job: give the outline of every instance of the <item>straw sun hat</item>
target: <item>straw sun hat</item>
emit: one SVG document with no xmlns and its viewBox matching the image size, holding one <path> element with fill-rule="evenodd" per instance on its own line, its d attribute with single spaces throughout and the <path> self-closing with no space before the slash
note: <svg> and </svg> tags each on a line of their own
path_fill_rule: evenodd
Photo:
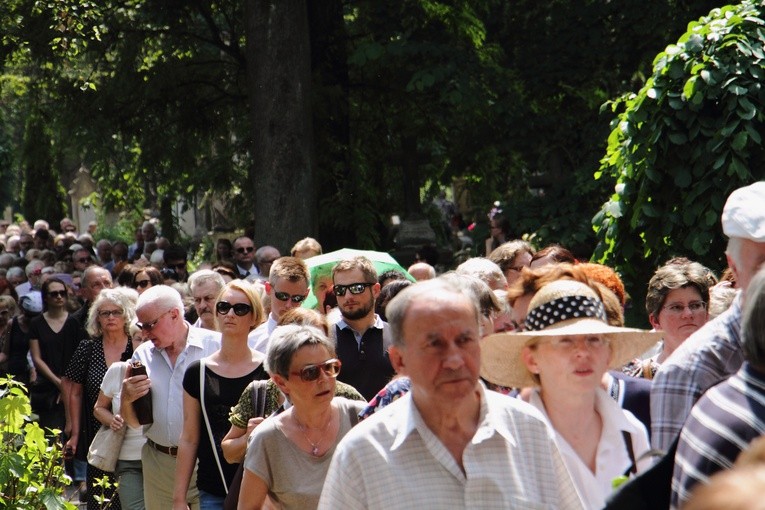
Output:
<svg viewBox="0 0 765 510">
<path fill-rule="evenodd" d="M 647 350 L 661 338 L 661 333 L 629 328 L 615 327 L 607 324 L 604 306 L 595 291 L 586 284 L 572 280 L 557 280 L 542 287 L 531 300 L 526 320 L 526 331 L 517 333 L 501 333 L 488 336 L 481 341 L 481 376 L 489 382 L 507 387 L 525 387 L 538 385 L 521 359 L 521 350 L 535 338 L 574 335 L 605 335 L 609 340 L 612 353 L 610 368 L 618 368 Z"/>
</svg>

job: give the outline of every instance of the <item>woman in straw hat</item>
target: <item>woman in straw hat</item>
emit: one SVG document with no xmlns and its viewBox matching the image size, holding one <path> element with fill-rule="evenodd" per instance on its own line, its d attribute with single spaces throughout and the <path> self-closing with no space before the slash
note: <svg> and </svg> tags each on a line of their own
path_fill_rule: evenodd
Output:
<svg viewBox="0 0 765 510">
<path fill-rule="evenodd" d="M 556 441 L 586 509 L 602 509 L 616 478 L 647 468 L 651 461 L 637 461 L 649 448 L 646 429 L 632 414 L 621 409 L 599 385 L 606 370 L 620 366 L 655 343 L 659 334 L 612 326 L 607 323 L 604 306 L 598 293 L 590 286 L 574 280 L 558 280 L 543 286 L 531 300 L 525 322 L 525 331 L 492 335 L 482 341 L 482 377 L 496 384 L 512 387 L 534 387 L 529 402 L 542 413 L 556 433 Z"/>
</svg>

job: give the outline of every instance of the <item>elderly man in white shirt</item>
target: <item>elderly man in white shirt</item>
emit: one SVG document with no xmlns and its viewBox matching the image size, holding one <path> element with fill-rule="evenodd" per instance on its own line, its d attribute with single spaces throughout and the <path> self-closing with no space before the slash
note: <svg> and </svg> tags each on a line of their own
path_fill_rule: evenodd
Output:
<svg viewBox="0 0 765 510">
<path fill-rule="evenodd" d="M 147 340 L 136 349 L 132 361 L 139 361 L 146 367 L 147 375 L 127 376 L 123 383 L 121 407 L 122 415 L 128 425 L 135 427 L 140 426 L 131 403 L 151 391 L 153 422 L 144 428 L 147 441 L 142 450 L 142 456 L 145 506 L 147 510 L 165 510 L 172 507 L 177 448 L 183 425 L 183 392 L 182 381 L 187 367 L 193 362 L 209 355 L 220 349 L 220 333 L 192 326 L 184 320 L 184 307 L 180 294 L 170 286 L 158 285 L 147 290 L 139 297 L 136 313 L 140 326 Z M 195 472 L 189 487 L 188 501 L 192 509 L 199 509 L 198 495 Z"/>
<path fill-rule="evenodd" d="M 580 509 L 582 505 L 554 442 L 553 436 L 538 411 L 521 401 L 484 389 L 478 380 L 480 361 L 479 311 L 476 303 L 461 290 L 444 280 L 435 279 L 406 288 L 386 308 L 394 342 L 390 350 L 391 362 L 398 373 L 411 377 L 411 391 L 351 430 L 337 447 L 321 496 L 319 509 L 350 508 L 525 508 Z"/>
</svg>

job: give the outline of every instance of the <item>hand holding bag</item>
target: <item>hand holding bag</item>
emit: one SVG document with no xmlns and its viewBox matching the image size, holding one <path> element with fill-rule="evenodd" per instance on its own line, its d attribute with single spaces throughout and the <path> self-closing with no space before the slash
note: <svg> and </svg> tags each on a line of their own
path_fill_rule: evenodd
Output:
<svg viewBox="0 0 765 510">
<path fill-rule="evenodd" d="M 123 425 L 123 427 L 116 432 L 109 427 L 102 425 L 92 441 L 88 451 L 87 458 L 88 463 L 101 470 L 107 472 L 114 472 L 122 445 L 127 429 L 127 425 Z"/>
</svg>

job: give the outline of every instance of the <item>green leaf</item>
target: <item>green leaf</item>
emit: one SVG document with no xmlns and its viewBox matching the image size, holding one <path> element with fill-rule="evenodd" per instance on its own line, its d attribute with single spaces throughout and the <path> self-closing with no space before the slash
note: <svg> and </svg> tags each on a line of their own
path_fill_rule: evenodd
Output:
<svg viewBox="0 0 765 510">
<path fill-rule="evenodd" d="M 741 152 L 746 145 L 748 138 L 747 131 L 741 131 L 736 135 L 731 143 L 731 147 L 737 152 Z"/>
<path fill-rule="evenodd" d="M 676 170 L 673 177 L 675 183 L 678 188 L 686 188 L 690 185 L 692 181 L 692 177 L 691 173 L 688 169 L 683 167 Z"/>
</svg>

